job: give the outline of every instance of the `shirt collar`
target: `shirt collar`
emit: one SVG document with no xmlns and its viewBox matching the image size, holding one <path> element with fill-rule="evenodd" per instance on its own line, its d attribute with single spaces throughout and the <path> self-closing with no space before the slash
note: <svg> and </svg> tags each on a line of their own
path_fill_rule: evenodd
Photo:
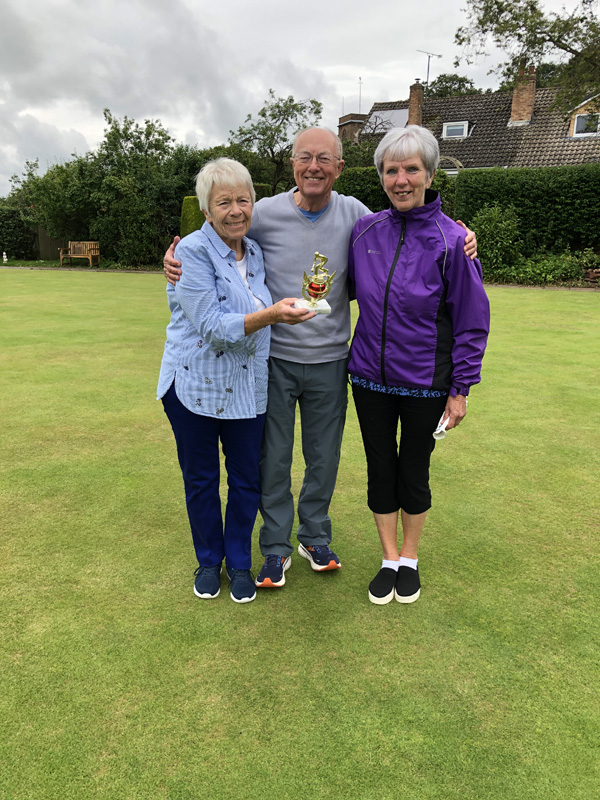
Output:
<svg viewBox="0 0 600 800">
<path fill-rule="evenodd" d="M 221 257 L 226 258 L 233 254 L 233 250 L 228 246 L 214 230 L 208 221 L 205 221 L 201 229 L 201 231 L 206 237 Z M 246 252 L 250 252 L 253 256 L 255 251 L 251 240 L 244 236 L 243 240 Z"/>
</svg>

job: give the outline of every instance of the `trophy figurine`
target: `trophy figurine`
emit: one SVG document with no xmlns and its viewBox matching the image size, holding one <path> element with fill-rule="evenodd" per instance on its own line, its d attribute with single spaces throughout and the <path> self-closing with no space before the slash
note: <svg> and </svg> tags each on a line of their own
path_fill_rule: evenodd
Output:
<svg viewBox="0 0 600 800">
<path fill-rule="evenodd" d="M 331 308 L 325 298 L 330 291 L 332 283 L 336 273 L 330 275 L 325 265 L 329 259 L 316 251 L 310 275 L 308 275 L 304 272 L 302 288 L 302 296 L 305 300 L 300 300 L 295 303 L 295 307 L 300 308 L 305 308 L 318 314 L 330 314 Z"/>
</svg>

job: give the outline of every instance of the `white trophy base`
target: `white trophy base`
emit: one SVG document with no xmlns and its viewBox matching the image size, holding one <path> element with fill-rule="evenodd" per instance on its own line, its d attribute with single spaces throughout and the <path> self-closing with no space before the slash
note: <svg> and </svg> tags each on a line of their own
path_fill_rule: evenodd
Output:
<svg viewBox="0 0 600 800">
<path fill-rule="evenodd" d="M 299 299 L 301 300 L 297 300 L 293 307 L 298 308 L 307 309 L 317 314 L 328 314 L 331 312 L 331 308 L 327 301 L 324 299 L 317 301 L 316 306 L 312 306 L 309 302 L 303 299 Z"/>
</svg>

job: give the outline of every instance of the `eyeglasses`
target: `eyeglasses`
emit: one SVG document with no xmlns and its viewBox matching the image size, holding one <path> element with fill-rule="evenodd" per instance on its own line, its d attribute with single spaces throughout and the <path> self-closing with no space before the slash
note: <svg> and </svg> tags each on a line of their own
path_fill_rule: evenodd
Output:
<svg viewBox="0 0 600 800">
<path fill-rule="evenodd" d="M 329 166 L 333 164 L 335 160 L 339 161 L 341 159 L 328 153 L 323 153 L 316 155 L 306 152 L 302 152 L 293 155 L 293 159 L 298 163 L 302 165 L 307 165 L 312 163 L 313 159 L 316 159 L 318 164 L 325 166 Z"/>
</svg>

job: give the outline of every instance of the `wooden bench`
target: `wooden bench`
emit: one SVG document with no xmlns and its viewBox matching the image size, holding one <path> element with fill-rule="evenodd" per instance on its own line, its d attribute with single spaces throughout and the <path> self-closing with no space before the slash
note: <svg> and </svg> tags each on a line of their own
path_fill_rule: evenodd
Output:
<svg viewBox="0 0 600 800">
<path fill-rule="evenodd" d="M 63 267 L 63 260 L 68 258 L 71 266 L 73 258 L 84 258 L 88 260 L 90 267 L 94 266 L 94 259 L 97 259 L 98 267 L 100 263 L 100 247 L 98 241 L 93 241 L 81 242 L 71 241 L 67 248 L 59 248 L 60 260 L 60 266 Z"/>
</svg>

